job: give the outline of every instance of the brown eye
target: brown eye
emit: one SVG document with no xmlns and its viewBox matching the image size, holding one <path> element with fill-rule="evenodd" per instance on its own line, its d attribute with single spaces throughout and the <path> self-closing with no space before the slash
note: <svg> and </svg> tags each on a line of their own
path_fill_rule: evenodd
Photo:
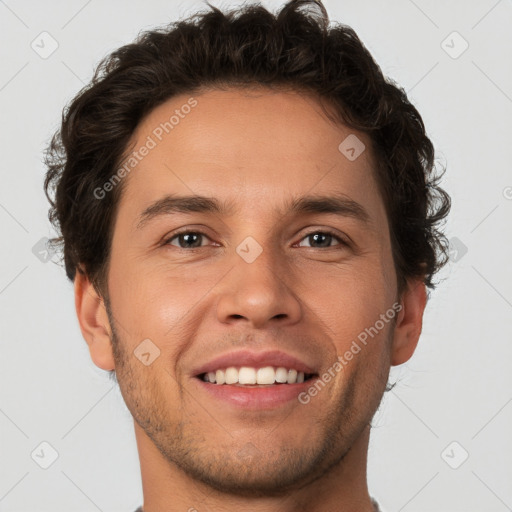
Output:
<svg viewBox="0 0 512 512">
<path fill-rule="evenodd" d="M 188 231 L 180 233 L 174 235 L 165 242 L 166 245 L 171 245 L 176 246 L 183 249 L 191 249 L 198 248 L 203 246 L 202 242 L 204 238 L 208 238 L 204 233 L 195 231 Z M 173 243 L 174 240 L 178 243 Z"/>
<path fill-rule="evenodd" d="M 302 240 L 307 240 L 309 244 L 305 247 L 320 248 L 328 248 L 332 247 L 336 245 L 347 245 L 347 243 L 335 234 L 329 232 L 323 231 L 318 231 L 309 234 L 305 236 Z M 304 246 L 301 242 L 300 246 Z M 334 240 L 336 243 L 332 243 Z"/>
</svg>

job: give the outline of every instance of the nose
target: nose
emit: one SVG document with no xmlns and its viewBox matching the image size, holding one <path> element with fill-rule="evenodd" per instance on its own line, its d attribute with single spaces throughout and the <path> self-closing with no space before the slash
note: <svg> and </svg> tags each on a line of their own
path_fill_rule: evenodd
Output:
<svg viewBox="0 0 512 512">
<path fill-rule="evenodd" d="M 291 325 L 300 321 L 303 314 L 300 299 L 294 294 L 293 285 L 293 274 L 278 256 L 265 249 L 255 261 L 248 263 L 235 254 L 233 259 L 234 267 L 221 282 L 218 289 L 217 318 L 222 323 L 246 322 L 254 328 Z"/>
</svg>

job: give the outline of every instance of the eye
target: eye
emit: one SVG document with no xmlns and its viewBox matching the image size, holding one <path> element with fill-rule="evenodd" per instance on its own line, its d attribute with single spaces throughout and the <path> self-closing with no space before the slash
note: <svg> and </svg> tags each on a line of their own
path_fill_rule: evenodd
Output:
<svg viewBox="0 0 512 512">
<path fill-rule="evenodd" d="M 193 249 L 198 248 L 203 246 L 202 242 L 205 238 L 209 240 L 206 234 L 200 231 L 184 231 L 179 233 L 175 234 L 164 242 L 165 245 L 171 245 L 176 246 L 183 249 Z M 177 244 L 172 242 L 176 240 Z"/>
<path fill-rule="evenodd" d="M 332 247 L 331 242 L 336 241 L 336 245 L 348 246 L 348 243 L 338 236 L 331 232 L 327 231 L 317 231 L 309 234 L 305 236 L 302 240 L 306 240 L 310 243 L 309 247 L 318 248 L 328 248 Z M 299 246 L 304 246 L 300 241 Z"/>
<path fill-rule="evenodd" d="M 203 243 L 205 239 L 211 241 L 207 235 L 201 231 L 195 231 L 189 230 L 176 233 L 164 241 L 164 245 L 171 245 L 183 249 L 196 249 L 208 245 Z M 323 248 L 328 248 L 339 245 L 342 246 L 348 246 L 349 244 L 339 236 L 332 232 L 328 231 L 316 231 L 305 236 L 298 245 L 302 247 Z M 308 245 L 303 245 L 304 240 L 308 241 Z"/>
</svg>

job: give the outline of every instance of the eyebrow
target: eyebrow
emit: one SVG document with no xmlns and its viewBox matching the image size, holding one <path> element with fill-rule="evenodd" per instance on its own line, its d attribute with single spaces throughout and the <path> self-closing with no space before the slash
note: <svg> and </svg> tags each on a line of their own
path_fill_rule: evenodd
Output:
<svg viewBox="0 0 512 512">
<path fill-rule="evenodd" d="M 208 213 L 223 216 L 230 216 L 238 212 L 233 203 L 227 202 L 220 202 L 217 198 L 196 195 L 184 196 L 167 195 L 152 203 L 140 214 L 137 229 L 142 229 L 147 222 L 158 217 L 175 213 Z M 365 224 L 371 224 L 371 218 L 368 212 L 362 205 L 342 194 L 335 195 L 309 196 L 293 198 L 286 203 L 284 211 L 297 214 L 305 213 L 332 214 L 353 218 Z"/>
</svg>

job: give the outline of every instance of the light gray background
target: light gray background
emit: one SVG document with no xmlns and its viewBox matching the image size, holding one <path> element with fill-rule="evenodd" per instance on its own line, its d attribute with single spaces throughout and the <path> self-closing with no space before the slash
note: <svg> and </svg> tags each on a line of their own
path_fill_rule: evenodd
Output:
<svg viewBox="0 0 512 512">
<path fill-rule="evenodd" d="M 412 361 L 392 372 L 399 383 L 386 397 L 376 418 L 369 453 L 369 487 L 386 512 L 500 512 L 512 509 L 512 374 L 510 367 L 512 352 L 512 272 L 511 268 L 512 160 L 511 128 L 512 106 L 512 6 L 511 0 L 455 1 L 396 0 L 392 1 L 325 0 L 331 19 L 353 26 L 385 72 L 403 86 L 422 115 L 441 164 L 449 168 L 443 183 L 453 199 L 452 215 L 445 228 L 453 244 L 452 260 L 440 276 L 445 279 L 430 297 L 419 347 Z M 0 511 L 132 511 L 143 501 L 132 419 L 116 386 L 91 361 L 75 316 L 72 287 L 59 265 L 41 261 L 31 250 L 42 238 L 52 236 L 42 186 L 44 174 L 42 151 L 59 122 L 61 109 L 91 77 L 95 64 L 110 51 L 133 40 L 139 30 L 163 24 L 206 7 L 201 1 L 72 1 L 0 0 L 0 127 L 1 155 L 0 222 L 1 226 L 0 309 L 1 343 L 0 376 Z M 30 44 L 50 49 L 51 40 L 40 41 L 45 30 L 58 42 L 58 49 L 44 60 Z M 33 460 L 50 461 L 51 450 L 42 443 L 46 440 L 59 455 L 47 470 Z M 261 3 L 275 11 L 282 2 L 268 1 Z M 228 7 L 238 4 L 212 0 L 212 5 Z M 460 56 L 465 40 L 470 47 Z"/>
</svg>

